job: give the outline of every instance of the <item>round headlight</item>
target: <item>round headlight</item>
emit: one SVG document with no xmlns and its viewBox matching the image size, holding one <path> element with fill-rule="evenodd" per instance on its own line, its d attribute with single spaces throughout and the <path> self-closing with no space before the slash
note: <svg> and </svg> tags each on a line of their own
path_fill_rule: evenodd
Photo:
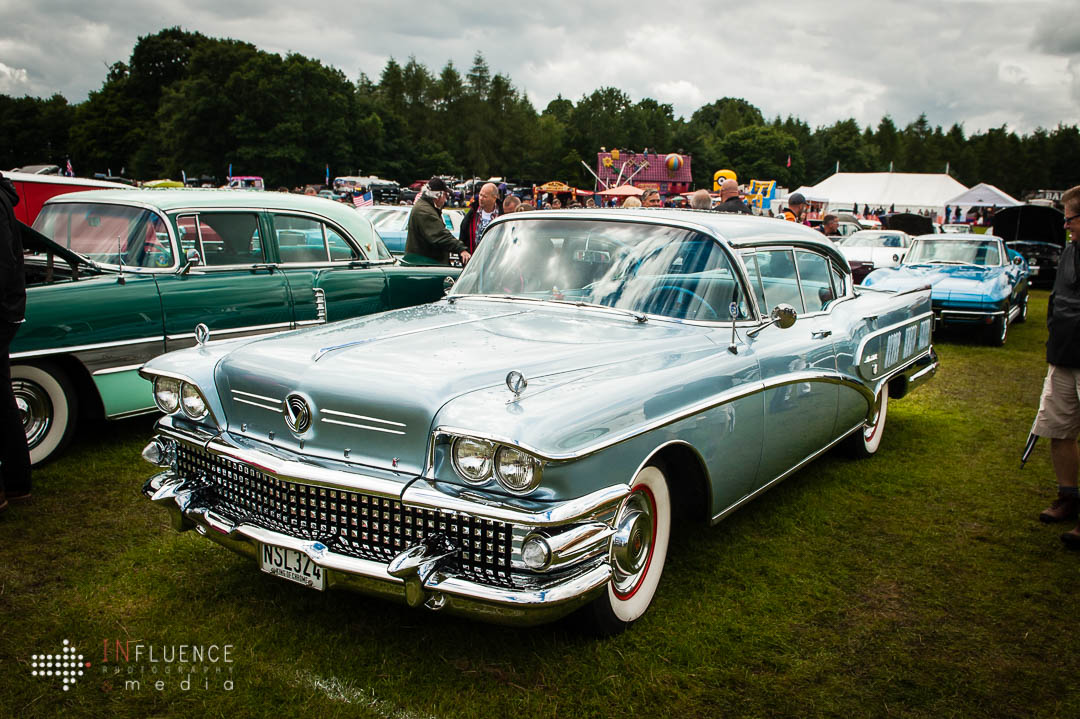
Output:
<svg viewBox="0 0 1080 719">
<path fill-rule="evenodd" d="M 157 406 L 165 413 L 171 414 L 179 410 L 181 381 L 172 378 L 158 376 L 154 381 L 154 395 Z"/>
<path fill-rule="evenodd" d="M 457 471 L 468 483 L 483 483 L 491 476 L 494 445 L 490 442 L 484 440 L 462 437 L 455 440 L 452 448 L 453 462 Z"/>
<path fill-rule="evenodd" d="M 194 385 L 184 382 L 181 386 L 181 406 L 185 415 L 192 419 L 197 420 L 201 419 L 206 416 L 208 412 L 206 404 L 198 390 Z"/>
<path fill-rule="evenodd" d="M 527 493 L 535 489 L 539 482 L 540 476 L 536 461 L 529 455 L 513 447 L 501 446 L 496 453 L 495 462 L 495 469 L 498 480 L 506 489 L 514 493 Z"/>
</svg>

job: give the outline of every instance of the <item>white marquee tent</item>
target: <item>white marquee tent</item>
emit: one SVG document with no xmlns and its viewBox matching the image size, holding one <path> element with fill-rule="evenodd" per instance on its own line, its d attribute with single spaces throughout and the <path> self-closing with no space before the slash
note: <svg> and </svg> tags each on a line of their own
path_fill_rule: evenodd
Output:
<svg viewBox="0 0 1080 719">
<path fill-rule="evenodd" d="M 965 186 L 947 174 L 899 173 L 895 172 L 873 173 L 841 173 L 830 176 L 816 185 L 800 187 L 797 191 L 809 197 L 827 198 L 829 210 L 850 209 L 857 204 L 860 209 L 867 204 L 873 209 L 880 206 L 887 210 L 894 205 L 897 212 L 927 210 L 940 211 L 948 201 L 967 190 Z"/>
<path fill-rule="evenodd" d="M 959 206 L 964 209 L 972 207 L 989 207 L 994 206 L 1001 207 L 1016 206 L 1022 203 L 995 186 L 985 183 L 980 183 L 970 189 L 948 200 L 945 204 L 949 206 Z"/>
</svg>

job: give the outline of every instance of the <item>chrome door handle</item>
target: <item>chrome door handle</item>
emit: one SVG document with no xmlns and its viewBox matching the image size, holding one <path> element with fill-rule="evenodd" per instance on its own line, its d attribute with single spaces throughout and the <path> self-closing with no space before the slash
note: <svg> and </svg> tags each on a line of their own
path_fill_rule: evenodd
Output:
<svg viewBox="0 0 1080 719">
<path fill-rule="evenodd" d="M 812 339 L 823 339 L 831 336 L 832 332 L 831 330 L 820 330 L 816 331 L 813 331 L 811 335 Z"/>
</svg>

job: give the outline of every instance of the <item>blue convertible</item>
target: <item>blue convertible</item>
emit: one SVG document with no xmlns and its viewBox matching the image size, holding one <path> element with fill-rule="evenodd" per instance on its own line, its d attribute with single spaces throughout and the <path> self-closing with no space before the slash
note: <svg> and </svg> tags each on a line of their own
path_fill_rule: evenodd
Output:
<svg viewBox="0 0 1080 719">
<path fill-rule="evenodd" d="M 142 367 L 165 414 L 143 456 L 162 469 L 144 484 L 144 495 L 168 510 L 176 530 L 191 530 L 251 558 L 264 572 L 316 589 L 351 588 L 424 607 L 503 623 L 536 624 L 582 609 L 598 632 L 617 632 L 642 616 L 658 591 L 673 528 L 682 520 L 716 523 L 840 442 L 860 457 L 874 454 L 880 446 L 889 404 L 935 374 L 930 291 L 881 292 L 854 288 L 846 259 L 818 232 L 784 220 L 693 211 L 640 209 L 516 213 L 496 220 L 448 296 L 432 304 L 265 339 L 209 342 L 153 360 Z"/>
<path fill-rule="evenodd" d="M 990 235 L 949 236 L 937 234 L 918 236 L 899 267 L 879 269 L 869 274 L 863 282 L 864 287 L 895 290 L 928 285 L 932 286 L 932 301 L 935 320 L 942 325 L 965 325 L 985 328 L 987 341 L 999 346 L 1005 343 L 1010 322 L 1024 322 L 1027 316 L 1029 271 L 1026 262 L 1018 252 L 1007 248 L 1001 238 Z"/>
</svg>

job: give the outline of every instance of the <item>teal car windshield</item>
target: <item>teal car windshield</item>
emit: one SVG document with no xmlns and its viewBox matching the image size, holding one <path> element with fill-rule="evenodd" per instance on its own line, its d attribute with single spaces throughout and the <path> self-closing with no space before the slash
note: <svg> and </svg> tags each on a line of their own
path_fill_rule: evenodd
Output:
<svg viewBox="0 0 1080 719">
<path fill-rule="evenodd" d="M 34 229 L 60 245 L 102 264 L 135 267 L 158 268 L 171 266 L 173 262 L 171 243 L 165 222 L 156 213 L 139 207 L 98 203 L 57 203 L 44 206 L 34 223 Z"/>
<path fill-rule="evenodd" d="M 469 263 L 454 288 L 454 295 L 504 296 L 605 306 L 640 313 L 682 320 L 719 321 L 750 318 L 749 305 L 728 256 L 714 238 L 691 230 L 650 224 L 609 221 L 523 219 L 497 224 L 486 233 L 475 257 Z"/>
<path fill-rule="evenodd" d="M 905 259 L 904 264 L 934 263 L 955 264 L 967 264 L 981 266 L 997 266 L 1001 264 L 1000 250 L 997 242 L 986 240 L 930 240 L 920 239 L 913 244 Z"/>
</svg>

